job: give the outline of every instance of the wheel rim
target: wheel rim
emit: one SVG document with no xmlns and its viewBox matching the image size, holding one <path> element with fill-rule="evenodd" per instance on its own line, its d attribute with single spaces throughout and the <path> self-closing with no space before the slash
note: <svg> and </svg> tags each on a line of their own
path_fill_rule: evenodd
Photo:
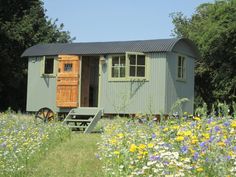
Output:
<svg viewBox="0 0 236 177">
<path fill-rule="evenodd" d="M 54 120 L 54 114 L 52 110 L 48 108 L 42 108 L 36 113 L 35 118 L 38 119 L 42 120 L 44 122 L 49 122 L 53 120 Z"/>
</svg>

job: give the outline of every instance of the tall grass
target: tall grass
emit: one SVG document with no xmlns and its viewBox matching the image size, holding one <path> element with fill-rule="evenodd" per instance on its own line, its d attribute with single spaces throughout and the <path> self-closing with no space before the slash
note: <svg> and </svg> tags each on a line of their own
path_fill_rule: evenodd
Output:
<svg viewBox="0 0 236 177">
<path fill-rule="evenodd" d="M 1 113 L 0 116 L 0 176 L 15 176 L 13 177 L 27 176 L 28 169 L 32 168 L 51 148 L 55 146 L 69 137 L 71 133 L 69 129 L 64 126 L 60 123 L 55 123 L 55 122 L 48 124 L 40 123 L 42 124 L 35 124 L 33 117 L 20 114 L 14 114 L 10 112 L 5 113 Z"/>
</svg>

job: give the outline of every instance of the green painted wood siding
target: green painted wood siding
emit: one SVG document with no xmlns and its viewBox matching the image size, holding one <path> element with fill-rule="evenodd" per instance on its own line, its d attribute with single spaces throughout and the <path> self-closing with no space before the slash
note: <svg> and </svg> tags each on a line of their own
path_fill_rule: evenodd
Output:
<svg viewBox="0 0 236 177">
<path fill-rule="evenodd" d="M 104 108 L 104 113 L 127 113 L 125 114 L 134 113 L 140 113 L 138 112 L 147 113 L 153 113 L 157 114 L 166 111 L 165 106 L 165 91 L 166 81 L 165 77 L 166 71 L 166 57 L 165 53 L 151 53 L 146 55 L 149 57 L 149 68 L 148 66 L 149 72 L 148 81 L 131 81 L 133 82 L 125 81 L 108 81 L 109 66 L 104 67 L 104 65 L 102 69 L 101 86 L 100 108 Z"/>
<path fill-rule="evenodd" d="M 38 111 L 40 108 L 47 107 L 53 110 L 54 111 L 58 111 L 58 109 L 56 106 L 56 78 L 54 77 L 42 77 L 41 74 L 41 68 L 43 57 L 33 57 L 28 59 L 28 75 L 27 96 L 27 111 L 32 112 Z"/>
<path fill-rule="evenodd" d="M 195 60 L 193 56 L 194 56 L 194 52 L 186 43 L 180 42 L 177 44 L 173 50 L 176 52 L 169 52 L 167 53 L 166 84 L 166 112 L 170 112 L 172 106 L 178 98 L 189 98 L 187 99 L 191 100 L 183 105 L 183 110 L 184 112 L 193 113 L 194 98 L 194 62 Z M 185 81 L 181 81 L 177 80 L 177 65 L 178 57 L 179 55 L 184 56 L 186 60 L 186 79 Z"/>
</svg>

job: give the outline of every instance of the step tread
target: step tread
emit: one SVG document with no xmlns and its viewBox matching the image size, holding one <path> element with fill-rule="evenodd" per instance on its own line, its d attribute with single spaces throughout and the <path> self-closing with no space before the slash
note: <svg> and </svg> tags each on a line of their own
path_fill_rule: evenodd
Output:
<svg viewBox="0 0 236 177">
<path fill-rule="evenodd" d="M 75 126 L 69 125 L 67 126 L 70 128 L 87 128 L 89 126 L 77 126 L 73 125 Z"/>
<path fill-rule="evenodd" d="M 69 113 L 70 116 L 95 116 L 95 114 L 91 113 L 82 113 L 76 112 L 78 113 L 74 112 Z"/>
<path fill-rule="evenodd" d="M 95 107 L 82 107 L 80 108 L 76 108 L 71 111 L 70 114 L 79 115 L 93 115 L 98 114 L 96 113 L 102 109 Z"/>
</svg>

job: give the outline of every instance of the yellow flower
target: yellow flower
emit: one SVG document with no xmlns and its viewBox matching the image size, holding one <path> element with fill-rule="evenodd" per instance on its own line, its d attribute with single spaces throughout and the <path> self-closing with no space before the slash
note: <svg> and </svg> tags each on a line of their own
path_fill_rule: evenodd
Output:
<svg viewBox="0 0 236 177">
<path fill-rule="evenodd" d="M 176 139 L 176 141 L 183 141 L 184 139 L 184 137 L 182 136 L 177 136 Z"/>
<path fill-rule="evenodd" d="M 138 159 L 142 159 L 143 157 L 144 156 L 140 155 L 139 154 Z"/>
<path fill-rule="evenodd" d="M 232 121 L 231 126 L 232 128 L 236 128 L 236 121 Z"/>
<path fill-rule="evenodd" d="M 172 125 L 172 129 L 177 129 L 175 130 L 179 129 L 179 126 L 178 125 L 174 125 L 173 127 Z"/>
<path fill-rule="evenodd" d="M 135 144 L 131 144 L 129 151 L 131 152 L 135 152 L 137 150 L 137 146 Z"/>
<path fill-rule="evenodd" d="M 183 136 L 184 134 L 184 132 L 180 131 L 178 131 L 177 134 L 179 136 Z"/>
<path fill-rule="evenodd" d="M 139 147 L 140 150 L 142 150 L 146 148 L 147 146 L 144 144 L 140 144 Z"/>
<path fill-rule="evenodd" d="M 184 133 L 184 136 L 188 136 L 192 135 L 192 132 L 189 130 L 187 131 L 182 132 Z"/>
<path fill-rule="evenodd" d="M 124 134 L 122 133 L 120 133 L 116 135 L 120 138 L 120 139 L 124 137 Z"/>
<path fill-rule="evenodd" d="M 198 172 L 202 172 L 203 170 L 204 169 L 200 167 L 196 169 L 197 171 Z"/>
<path fill-rule="evenodd" d="M 116 155 L 120 155 L 120 152 L 118 151 L 114 151 L 115 156 Z"/>
<path fill-rule="evenodd" d="M 199 121 L 201 120 L 200 117 L 195 116 L 193 119 Z"/>
<path fill-rule="evenodd" d="M 162 130 L 165 132 L 169 130 L 168 127 L 166 127 Z"/>
<path fill-rule="evenodd" d="M 154 144 L 153 143 L 149 143 L 148 146 L 148 148 L 153 148 L 154 146 Z"/>
<path fill-rule="evenodd" d="M 139 151 L 139 155 L 143 155 L 144 156 L 148 154 L 148 152 L 146 151 Z"/>
<path fill-rule="evenodd" d="M 198 138 L 196 136 L 192 136 L 191 139 L 191 144 L 196 144 L 198 142 Z"/>
<path fill-rule="evenodd" d="M 204 133 L 202 134 L 205 139 L 209 139 L 210 137 L 209 133 Z"/>
<path fill-rule="evenodd" d="M 116 139 L 112 139 L 111 141 L 111 145 L 112 143 L 113 145 L 117 143 L 117 140 Z"/>
<path fill-rule="evenodd" d="M 227 145 L 225 143 L 221 141 L 221 142 L 216 143 L 218 144 L 218 145 L 223 147 Z"/>
</svg>

